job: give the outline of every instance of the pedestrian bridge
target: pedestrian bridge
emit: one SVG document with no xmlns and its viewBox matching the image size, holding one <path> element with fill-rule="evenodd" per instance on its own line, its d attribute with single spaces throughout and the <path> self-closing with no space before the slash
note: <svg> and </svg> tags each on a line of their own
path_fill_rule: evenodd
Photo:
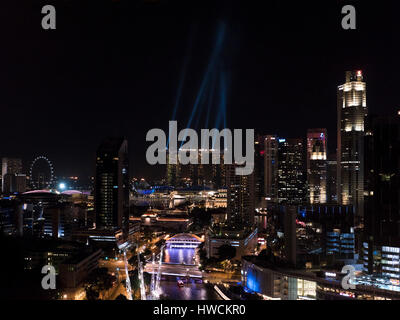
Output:
<svg viewBox="0 0 400 320">
<path fill-rule="evenodd" d="M 173 236 L 167 239 L 166 240 L 166 244 L 167 248 L 197 248 L 204 240 L 196 235 L 192 234 L 185 233 L 181 233 Z"/>
</svg>

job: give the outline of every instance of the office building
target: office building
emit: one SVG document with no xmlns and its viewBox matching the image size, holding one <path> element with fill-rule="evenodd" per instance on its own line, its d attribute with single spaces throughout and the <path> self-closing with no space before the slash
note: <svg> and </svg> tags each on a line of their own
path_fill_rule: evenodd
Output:
<svg viewBox="0 0 400 320">
<path fill-rule="evenodd" d="M 99 264 L 98 262 L 102 255 L 101 249 L 98 249 L 91 252 L 83 252 L 79 254 L 74 255 L 64 260 L 60 265 L 60 283 L 63 288 L 77 288 L 86 278 L 94 269 L 98 268 Z"/>
<path fill-rule="evenodd" d="M 95 196 L 94 203 L 96 215 L 96 228 L 99 229 L 109 230 L 122 229 L 123 238 L 126 239 L 129 232 L 129 197 L 128 146 L 127 141 L 123 138 L 107 138 L 102 142 L 97 151 L 96 164 L 95 187 Z"/>
<path fill-rule="evenodd" d="M 327 129 L 308 129 L 307 134 L 307 172 L 308 194 L 308 200 L 311 204 L 318 203 L 327 203 Z"/>
<path fill-rule="evenodd" d="M 12 184 L 12 175 L 18 174 L 22 174 L 22 160 L 18 158 L 2 158 L 2 192 L 5 193 L 11 193 L 10 189 Z M 6 178 L 6 176 L 8 173 L 10 176 Z"/>
<path fill-rule="evenodd" d="M 277 186 L 278 180 L 277 182 L 278 162 L 278 137 L 275 135 L 266 135 L 264 141 L 264 190 L 267 203 L 268 202 L 277 202 Z"/>
<path fill-rule="evenodd" d="M 338 176 L 337 181 L 338 193 L 338 202 L 345 205 L 351 204 L 355 205 L 358 222 L 362 222 L 364 202 L 363 200 L 364 194 L 364 128 L 365 118 L 367 114 L 366 93 L 366 84 L 363 80 L 363 75 L 361 70 L 356 71 L 347 71 L 346 76 L 345 83 L 339 86 L 337 92 L 337 141 L 338 145 L 337 154 L 337 164 Z"/>
<path fill-rule="evenodd" d="M 255 200 L 255 194 L 254 189 L 255 185 L 254 178 L 254 172 L 248 175 L 236 175 L 235 169 L 240 165 L 234 164 L 226 165 L 227 195 L 227 206 L 228 220 L 233 224 L 248 226 L 253 226 L 254 222 Z"/>
<path fill-rule="evenodd" d="M 366 176 L 365 205 L 365 235 L 363 245 L 364 269 L 368 274 L 377 273 L 392 279 L 400 280 L 400 198 L 399 194 L 400 186 L 400 120 L 397 115 L 396 117 L 370 117 L 368 124 L 366 136 L 366 151 L 365 156 Z"/>
<path fill-rule="evenodd" d="M 204 186 L 206 182 L 206 178 L 205 167 L 206 166 L 201 163 L 201 153 L 199 149 L 198 152 L 198 162 L 197 164 L 193 164 L 189 163 L 187 166 L 189 167 L 189 175 L 191 182 L 192 186 Z"/>
<path fill-rule="evenodd" d="M 306 182 L 304 146 L 303 139 L 299 138 L 289 139 L 284 139 L 280 138 L 278 141 L 278 177 L 277 175 L 278 183 L 277 194 L 279 203 L 286 204 L 302 204 L 306 202 Z"/>
<path fill-rule="evenodd" d="M 239 261 L 242 256 L 253 254 L 255 249 L 257 245 L 257 239 L 258 229 L 257 228 L 250 230 L 237 230 L 223 229 L 222 232 L 215 232 L 211 229 L 207 230 L 205 237 L 204 247 L 206 251 L 207 258 L 219 258 L 220 248 L 222 246 L 230 246 L 235 248 L 235 257 L 232 258 Z"/>
<path fill-rule="evenodd" d="M 265 184 L 264 179 L 265 174 L 264 173 L 265 167 L 264 163 L 265 151 L 264 141 L 265 137 L 262 135 L 258 135 L 255 139 L 255 143 L 254 148 L 255 152 L 254 159 L 255 189 L 255 195 L 256 207 L 265 207 Z"/>
<path fill-rule="evenodd" d="M 26 186 L 27 178 L 25 174 L 17 173 L 8 173 L 3 176 L 3 193 L 5 194 L 18 193 L 22 193 L 26 191 Z"/>
<path fill-rule="evenodd" d="M 224 188 L 226 185 L 226 170 L 224 162 L 224 156 L 222 152 L 220 155 L 220 164 L 211 164 L 212 168 L 212 179 L 214 188 L 217 189 Z"/>
<path fill-rule="evenodd" d="M 329 154 L 328 157 L 326 164 L 327 170 L 327 180 L 326 184 L 327 188 L 327 203 L 337 203 L 337 159 L 336 154 Z"/>
<path fill-rule="evenodd" d="M 168 186 L 177 187 L 179 186 L 181 177 L 181 165 L 178 160 L 176 164 L 170 163 L 169 158 L 169 154 L 167 151 L 167 155 L 166 174 L 166 182 Z"/>
</svg>

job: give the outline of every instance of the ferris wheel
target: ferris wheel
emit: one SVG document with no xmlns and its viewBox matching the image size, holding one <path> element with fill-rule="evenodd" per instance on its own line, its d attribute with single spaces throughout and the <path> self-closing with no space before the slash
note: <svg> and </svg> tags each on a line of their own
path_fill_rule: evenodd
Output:
<svg viewBox="0 0 400 320">
<path fill-rule="evenodd" d="M 54 181 L 54 168 L 52 163 L 47 157 L 43 156 L 38 156 L 32 161 L 29 172 L 30 180 L 30 184 L 32 188 L 37 189 L 47 189 L 51 188 Z"/>
</svg>

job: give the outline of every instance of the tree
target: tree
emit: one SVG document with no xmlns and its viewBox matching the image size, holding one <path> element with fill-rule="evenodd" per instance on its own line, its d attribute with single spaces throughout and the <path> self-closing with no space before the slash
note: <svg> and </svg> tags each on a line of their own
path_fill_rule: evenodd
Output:
<svg viewBox="0 0 400 320">
<path fill-rule="evenodd" d="M 85 286 L 86 298 L 88 300 L 97 300 L 99 297 L 99 291 L 97 291 L 97 289 L 91 286 Z"/>
<path fill-rule="evenodd" d="M 194 230 L 200 230 L 204 227 L 210 225 L 211 221 L 211 212 L 210 210 L 206 210 L 202 208 L 194 207 L 190 212 L 189 214 L 193 221 L 193 223 L 190 227 Z"/>
<path fill-rule="evenodd" d="M 230 260 L 223 260 L 221 263 L 221 265 L 223 268 L 225 272 L 233 270 L 232 269 L 232 264 Z"/>
<path fill-rule="evenodd" d="M 145 257 L 146 256 L 147 256 L 151 254 L 153 252 L 148 248 L 146 248 L 143 253 Z"/>
<path fill-rule="evenodd" d="M 97 268 L 92 271 L 86 279 L 84 286 L 86 294 L 88 300 L 94 300 L 98 298 L 102 292 L 110 289 L 113 285 L 116 280 L 115 276 L 110 275 L 107 268 Z"/>
<path fill-rule="evenodd" d="M 135 267 L 137 267 L 137 254 L 134 254 L 128 261 L 129 264 Z M 144 266 L 145 264 L 145 256 L 141 253 L 138 255 L 140 256 L 140 260 L 143 264 Z"/>
<path fill-rule="evenodd" d="M 138 275 L 138 271 L 134 271 L 133 274 L 129 276 L 131 284 L 132 294 L 133 298 L 135 299 L 140 289 L 140 283 Z"/>
<path fill-rule="evenodd" d="M 220 260 L 229 260 L 233 259 L 236 255 L 236 248 L 226 244 L 223 245 L 218 248 L 218 252 Z"/>
<path fill-rule="evenodd" d="M 133 297 L 137 297 L 137 299 L 140 299 L 140 283 L 138 273 L 138 271 L 134 271 L 132 275 L 130 275 L 130 279 L 132 292 Z M 144 285 L 148 287 L 150 285 L 151 281 L 151 274 L 147 273 L 148 272 L 143 272 Z"/>
</svg>

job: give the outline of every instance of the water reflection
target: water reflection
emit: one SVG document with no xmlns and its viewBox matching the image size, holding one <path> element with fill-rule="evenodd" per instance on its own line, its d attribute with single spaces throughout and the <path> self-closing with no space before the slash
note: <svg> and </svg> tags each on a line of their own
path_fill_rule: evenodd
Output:
<svg viewBox="0 0 400 320">
<path fill-rule="evenodd" d="M 161 286 L 162 294 L 166 296 L 169 300 L 219 300 L 220 298 L 212 287 L 203 283 L 202 284 L 191 281 L 189 283 L 185 283 L 185 287 L 178 287 L 176 281 L 162 281 Z"/>
<path fill-rule="evenodd" d="M 189 264 L 187 265 L 195 264 L 195 260 L 196 250 L 192 248 L 166 248 L 164 252 L 164 255 L 163 262 L 167 263 L 178 264 Z"/>
</svg>

